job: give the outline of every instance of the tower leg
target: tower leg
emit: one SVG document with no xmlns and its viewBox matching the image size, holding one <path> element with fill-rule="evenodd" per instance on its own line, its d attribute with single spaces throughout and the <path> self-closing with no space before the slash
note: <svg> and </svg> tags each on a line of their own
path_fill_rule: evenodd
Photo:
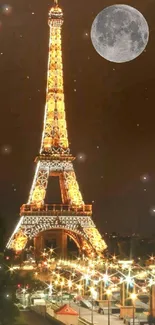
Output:
<svg viewBox="0 0 155 325">
<path fill-rule="evenodd" d="M 41 254 L 44 248 L 44 239 L 42 235 L 40 235 L 34 238 L 34 249 L 36 258 L 38 258 Z"/>
<path fill-rule="evenodd" d="M 56 237 L 56 250 L 57 254 L 63 258 L 67 257 L 67 235 L 65 231 L 66 230 L 59 230 L 61 231 L 57 232 Z"/>
<path fill-rule="evenodd" d="M 56 253 L 57 254 L 63 258 L 65 258 L 67 255 L 67 235 L 65 231 L 66 230 L 60 230 L 56 231 L 52 230 L 54 231 L 49 231 L 42 233 L 38 236 L 34 238 L 34 244 L 35 254 L 36 258 L 40 256 L 41 254 L 41 253 L 45 247 L 48 248 L 49 248 L 53 246 L 52 243 L 55 243 L 53 247 Z M 48 243 L 48 247 L 47 246 L 47 241 Z M 51 241 L 51 245 L 50 243 Z"/>
</svg>

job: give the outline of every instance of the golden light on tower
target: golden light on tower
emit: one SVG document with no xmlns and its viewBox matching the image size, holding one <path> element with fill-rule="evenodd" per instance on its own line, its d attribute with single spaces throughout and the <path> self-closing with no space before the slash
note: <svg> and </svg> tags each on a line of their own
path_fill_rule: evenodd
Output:
<svg viewBox="0 0 155 325">
<path fill-rule="evenodd" d="M 107 247 L 92 219 L 92 205 L 86 205 L 81 194 L 74 169 L 73 162 L 74 158 L 70 152 L 66 119 L 65 106 L 63 78 L 62 43 L 61 37 L 63 21 L 63 12 L 59 5 L 57 0 L 54 0 L 54 5 L 50 10 L 48 15 L 49 35 L 49 46 L 47 76 L 46 99 L 41 145 L 39 154 L 36 158 L 36 169 L 27 204 L 23 204 L 20 211 L 21 218 L 7 245 L 7 248 L 12 248 L 17 251 L 24 249 L 28 239 L 39 238 L 39 234 L 47 230 L 58 229 L 64 229 L 63 236 L 69 236 L 76 244 L 79 250 L 84 252 L 89 255 L 92 254 L 102 254 L 105 248 Z M 50 176 L 58 176 L 60 186 L 62 203 L 60 205 L 56 204 L 45 204 L 45 199 L 48 182 Z"/>
</svg>

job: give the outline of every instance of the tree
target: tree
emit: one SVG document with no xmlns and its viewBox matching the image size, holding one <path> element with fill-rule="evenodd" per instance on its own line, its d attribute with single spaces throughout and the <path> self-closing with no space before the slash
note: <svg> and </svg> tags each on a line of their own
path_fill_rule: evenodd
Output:
<svg viewBox="0 0 155 325">
<path fill-rule="evenodd" d="M 1 252 L 4 248 L 4 236 L 6 231 L 6 227 L 4 219 L 0 213 L 0 250 Z"/>
<path fill-rule="evenodd" d="M 2 265 L 1 263 L 0 274 L 0 325 L 13 325 L 15 320 L 19 313 L 18 309 L 15 305 L 14 303 L 15 301 L 15 293 L 11 278 L 7 268 L 4 263 Z"/>
</svg>

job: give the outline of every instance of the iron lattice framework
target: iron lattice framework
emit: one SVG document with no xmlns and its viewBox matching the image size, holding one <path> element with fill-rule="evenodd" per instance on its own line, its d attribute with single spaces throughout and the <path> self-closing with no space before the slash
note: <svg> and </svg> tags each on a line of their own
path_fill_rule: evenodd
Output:
<svg viewBox="0 0 155 325">
<path fill-rule="evenodd" d="M 61 43 L 61 30 L 63 22 L 63 13 L 56 0 L 55 0 L 54 5 L 49 12 L 49 19 L 48 21 L 50 29 L 49 46 L 49 52 L 47 82 L 46 100 L 43 130 L 40 153 L 36 159 L 36 170 L 29 197 L 27 204 L 21 207 L 20 216 L 20 220 L 7 245 L 7 248 L 11 248 L 17 251 L 21 251 L 25 246 L 28 240 L 35 237 L 40 232 L 50 229 L 65 229 L 67 233 L 77 244 L 80 249 L 84 249 L 88 253 L 94 251 L 101 254 L 106 247 L 105 243 L 91 218 L 92 212 L 92 205 L 85 205 L 77 182 L 73 166 L 74 157 L 70 153 L 66 121 L 64 96 L 63 77 L 62 52 Z M 44 202 L 49 176 L 59 176 L 60 187 L 61 191 L 62 205 L 45 205 Z"/>
</svg>

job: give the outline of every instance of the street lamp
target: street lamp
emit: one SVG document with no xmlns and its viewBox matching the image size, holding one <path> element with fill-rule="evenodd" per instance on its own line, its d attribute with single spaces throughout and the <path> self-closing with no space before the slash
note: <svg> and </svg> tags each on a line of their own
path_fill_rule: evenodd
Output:
<svg viewBox="0 0 155 325">
<path fill-rule="evenodd" d="M 109 289 L 107 289 L 106 292 L 108 299 L 108 325 L 110 325 L 110 298 L 112 291 Z"/>
<path fill-rule="evenodd" d="M 132 301 L 133 311 L 133 325 L 135 325 L 135 301 L 137 298 L 137 294 L 133 292 L 134 293 L 131 293 L 130 297 Z"/>
<path fill-rule="evenodd" d="M 51 301 L 52 299 L 52 291 L 53 293 L 52 289 L 53 291 L 53 286 L 51 282 L 48 287 L 49 290 L 48 295 L 48 299 L 50 296 Z"/>
<path fill-rule="evenodd" d="M 69 278 L 68 282 L 69 294 L 69 306 L 70 304 L 71 296 L 71 292 L 72 282 Z"/>
<path fill-rule="evenodd" d="M 22 290 L 24 300 L 23 298 L 23 306 L 26 307 L 26 299 L 25 295 L 26 293 L 26 289 L 24 287 Z"/>
<path fill-rule="evenodd" d="M 63 304 L 63 287 L 65 283 L 63 279 L 60 283 L 61 287 L 61 304 Z"/>
<path fill-rule="evenodd" d="M 97 292 L 94 287 L 90 287 L 91 296 L 92 300 L 92 304 L 91 317 L 91 323 L 94 324 L 94 320 L 93 317 L 94 319 L 93 307 L 93 303 L 94 301 L 97 297 Z"/>
<path fill-rule="evenodd" d="M 79 284 L 77 286 L 79 297 L 79 318 L 80 316 L 80 298 L 82 286 L 83 285 Z"/>
</svg>

